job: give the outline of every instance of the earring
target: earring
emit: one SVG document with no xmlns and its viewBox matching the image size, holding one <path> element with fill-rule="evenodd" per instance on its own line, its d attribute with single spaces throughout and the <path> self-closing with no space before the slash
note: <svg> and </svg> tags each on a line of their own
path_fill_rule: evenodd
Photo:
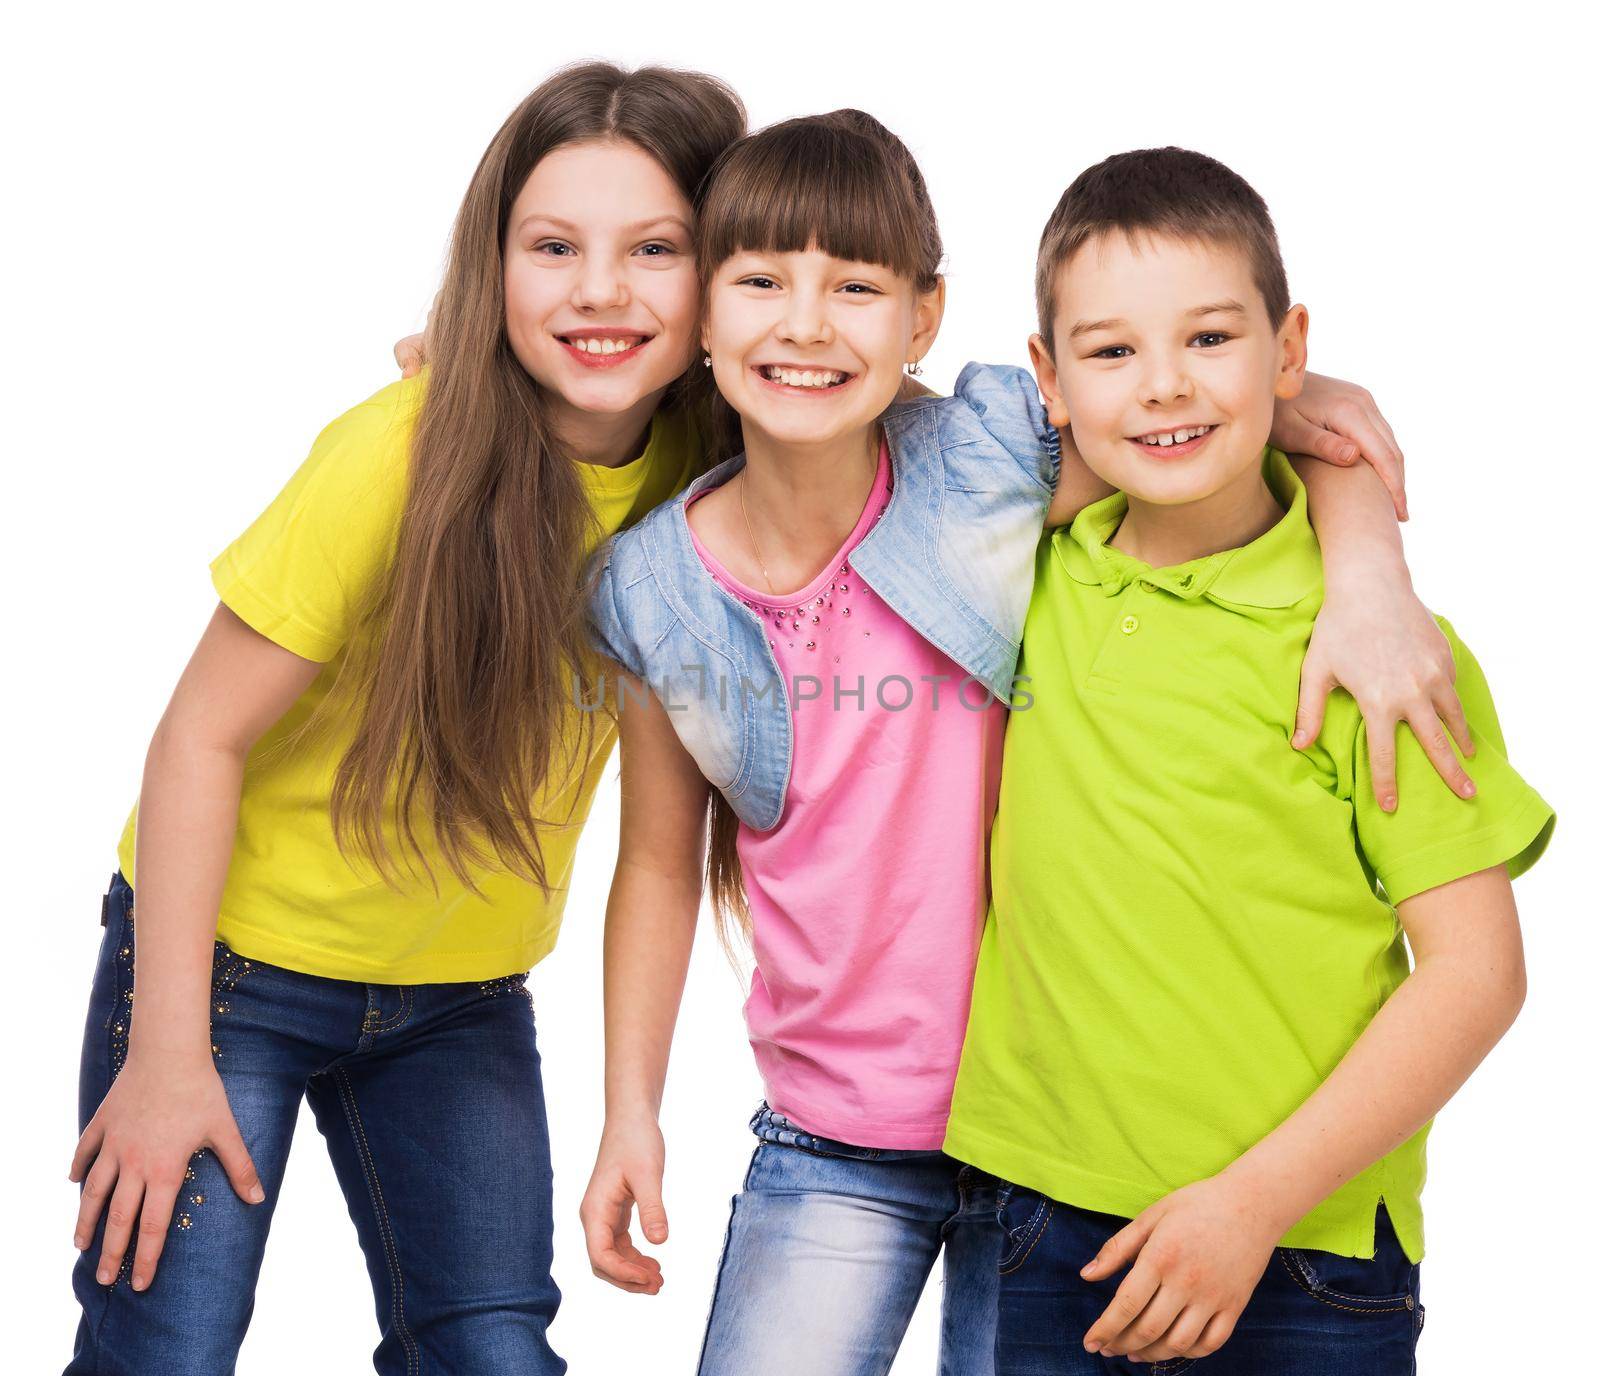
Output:
<svg viewBox="0 0 1600 1376">
<path fill-rule="evenodd" d="M 703 366 L 709 369 L 712 365 L 712 361 L 709 354 L 703 355 Z"/>
<path fill-rule="evenodd" d="M 906 372 L 913 377 L 919 377 L 924 373 L 919 361 L 915 361 L 907 365 Z"/>
</svg>

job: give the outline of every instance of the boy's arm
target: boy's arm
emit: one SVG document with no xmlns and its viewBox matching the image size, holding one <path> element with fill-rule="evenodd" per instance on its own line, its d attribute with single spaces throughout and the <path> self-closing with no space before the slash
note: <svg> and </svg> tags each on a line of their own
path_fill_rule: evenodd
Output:
<svg viewBox="0 0 1600 1376">
<path fill-rule="evenodd" d="M 1395 760 L 1395 734 L 1401 721 L 1407 722 L 1437 772 L 1460 798 L 1473 797 L 1474 786 L 1451 747 L 1452 736 L 1469 758 L 1475 751 L 1454 682 L 1455 668 L 1447 641 L 1432 616 L 1413 591 L 1390 498 L 1375 469 L 1363 463 L 1347 471 L 1303 456 L 1292 462 L 1307 488 L 1308 509 L 1323 552 L 1325 596 L 1302 669 L 1293 746 L 1306 749 L 1321 732 L 1327 696 L 1335 686 L 1342 686 L 1354 697 L 1368 728 L 1374 793 L 1381 808 L 1392 813 L 1398 802 Z"/>
<path fill-rule="evenodd" d="M 1105 1355 L 1136 1354 L 1145 1361 L 1203 1357 L 1225 1343 L 1281 1236 L 1319 1201 L 1414 1135 L 1449 1100 L 1512 1023 L 1524 999 L 1525 981 L 1521 936 L 1508 873 L 1503 865 L 1443 884 L 1400 903 L 1398 911 L 1415 956 L 1415 969 L 1389 999 L 1325 1081 L 1286 1121 L 1218 1175 L 1179 1190 L 1147 1209 L 1110 1240 L 1082 1274 L 1100 1280 L 1135 1262 L 1110 1305 L 1085 1336 L 1085 1347 Z"/>
<path fill-rule="evenodd" d="M 667 1238 L 667 1216 L 661 1201 L 665 1151 L 658 1120 L 670 1047 L 687 973 L 702 890 L 708 785 L 677 737 L 662 704 L 638 680 L 611 667 L 607 676 L 617 685 L 622 795 L 619 852 L 607 906 L 605 938 L 605 1123 L 594 1170 L 579 1211 L 594 1274 L 629 1292 L 655 1294 L 663 1284 L 660 1265 L 635 1246 L 627 1228 L 635 1205 L 647 1240 L 658 1245 Z"/>
<path fill-rule="evenodd" d="M 1394 514 L 1400 522 L 1409 519 L 1405 488 L 1405 459 L 1396 439 L 1370 392 L 1360 386 L 1324 375 L 1306 372 L 1299 396 L 1277 400 L 1270 437 L 1271 444 L 1286 453 L 1304 455 L 1338 466 L 1351 467 L 1363 458 L 1377 474 L 1391 497 Z"/>
<path fill-rule="evenodd" d="M 1364 458 L 1389 495 L 1396 518 L 1405 520 L 1404 459 L 1391 431 L 1370 393 L 1356 385 L 1314 373 L 1306 373 L 1299 396 L 1277 401 L 1270 441 L 1284 452 L 1319 460 L 1326 465 L 1351 468 Z M 1071 442 L 1070 429 L 1059 430 L 1062 442 L 1060 478 L 1046 517 L 1046 528 L 1068 525 L 1082 509 L 1114 491 L 1085 466 Z M 1398 556 L 1397 535 L 1393 546 Z"/>
</svg>

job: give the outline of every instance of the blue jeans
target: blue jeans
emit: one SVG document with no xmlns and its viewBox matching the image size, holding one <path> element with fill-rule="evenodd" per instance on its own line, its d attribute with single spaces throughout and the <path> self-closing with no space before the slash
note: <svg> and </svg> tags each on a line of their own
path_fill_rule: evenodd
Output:
<svg viewBox="0 0 1600 1376">
<path fill-rule="evenodd" d="M 1002 1238 L 996 1223 L 994 1179 L 939 1152 L 862 1148 L 808 1134 L 763 1105 L 750 1124 L 760 1140 L 732 1212 L 700 1363 L 699 1376 L 879 1376 L 888 1372 L 941 1248 L 945 1256 L 940 1376 L 985 1376 L 992 1370 L 996 1273 Z"/>
<path fill-rule="evenodd" d="M 1082 1338 L 1110 1302 L 1127 1271 L 1101 1282 L 1085 1282 L 1077 1273 L 1128 1220 L 1064 1205 L 1018 1186 L 1000 1186 L 1000 1220 L 1007 1239 L 1001 1263 L 996 1365 L 999 1376 L 1107 1376 L 1108 1372 L 1162 1376 L 1191 1371 L 1196 1376 L 1414 1376 L 1416 1345 L 1424 1314 L 1419 1299 L 1419 1268 L 1407 1260 L 1382 1207 L 1377 1216 L 1375 1256 L 1357 1260 L 1318 1251 L 1278 1248 L 1227 1343 L 1211 1356 L 1143 1364 L 1086 1353 Z"/>
<path fill-rule="evenodd" d="M 107 1287 L 96 1281 L 101 1231 L 74 1267 L 74 1288 L 82 1309 L 71 1373 L 224 1376 L 235 1368 L 302 1097 L 309 1101 L 335 1167 L 370 1273 L 381 1336 L 373 1361 L 379 1373 L 563 1373 L 566 1367 L 545 1339 L 560 1298 L 552 1277 L 552 1177 L 539 1062 L 524 975 L 489 982 L 409 986 L 367 985 L 311 976 L 243 959 L 219 941 L 213 966 L 212 1042 L 228 1100 L 266 1192 L 266 1203 L 249 1207 L 236 1196 L 212 1151 L 196 1152 L 153 1283 L 143 1294 L 130 1289 L 131 1245 L 120 1275 Z M 81 1061 L 80 1120 L 86 1125 L 124 1062 L 131 1017 L 135 950 L 133 893 L 119 873 L 103 902 L 105 930 L 91 997 Z"/>
</svg>

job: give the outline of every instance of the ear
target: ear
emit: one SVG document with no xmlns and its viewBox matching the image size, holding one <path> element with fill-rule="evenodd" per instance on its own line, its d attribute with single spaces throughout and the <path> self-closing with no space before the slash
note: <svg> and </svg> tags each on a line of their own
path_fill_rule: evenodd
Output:
<svg viewBox="0 0 1600 1376">
<path fill-rule="evenodd" d="M 1290 399 L 1299 396 L 1303 387 L 1307 367 L 1308 311 L 1303 305 L 1296 305 L 1291 308 L 1278 332 L 1279 365 L 1274 384 L 1274 395 L 1281 399 Z"/>
<path fill-rule="evenodd" d="M 945 307 L 946 291 L 945 278 L 941 275 L 936 278 L 935 286 L 929 291 L 918 295 L 914 315 L 914 332 L 907 351 L 907 363 L 919 362 L 931 349 L 941 325 Z"/>
<path fill-rule="evenodd" d="M 1051 424 L 1058 429 L 1065 429 L 1070 423 L 1070 416 L 1061 389 L 1058 371 L 1041 334 L 1035 333 L 1027 340 L 1030 359 L 1041 393 L 1045 400 L 1047 416 Z"/>
</svg>

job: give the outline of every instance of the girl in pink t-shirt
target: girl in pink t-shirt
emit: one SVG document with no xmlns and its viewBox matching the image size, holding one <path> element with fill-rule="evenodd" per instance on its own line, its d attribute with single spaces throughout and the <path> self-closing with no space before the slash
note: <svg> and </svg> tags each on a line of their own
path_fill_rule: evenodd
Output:
<svg viewBox="0 0 1600 1376">
<path fill-rule="evenodd" d="M 720 162 L 701 209 L 702 339 L 720 394 L 741 422 L 744 448 L 612 548 L 595 602 L 599 643 L 622 667 L 623 837 L 607 918 L 607 1125 L 582 1213 L 595 1272 L 627 1289 L 655 1294 L 661 1271 L 625 1231 L 636 1201 L 647 1240 L 665 1240 L 658 1107 L 701 894 L 710 799 L 710 885 L 721 924 L 740 927 L 756 955 L 746 1019 L 768 1098 L 751 1122 L 760 1142 L 734 1209 L 699 1368 L 703 1376 L 764 1371 L 886 1373 L 934 1262 L 945 1253 L 942 1370 L 972 1376 L 991 1370 L 1000 1238 L 992 1179 L 940 1153 L 987 900 L 986 852 L 1008 705 L 975 670 L 977 627 L 1014 655 L 1028 588 L 1001 586 L 1031 559 L 1043 523 L 1061 523 L 1104 489 L 1077 463 L 1058 465 L 1056 441 L 1034 399 L 1016 397 L 1016 416 L 985 415 L 983 402 L 940 401 L 891 431 L 884 415 L 935 338 L 944 306 L 939 233 L 922 178 L 904 145 L 868 115 L 843 111 L 773 127 L 740 143 Z M 638 690 L 654 663 L 682 659 L 672 638 L 691 622 L 699 645 L 742 636 L 782 678 L 781 717 L 721 717 Z M 960 624 L 931 624 L 916 580 L 950 576 Z M 928 485 L 910 455 L 911 437 L 942 455 L 943 485 Z M 753 750 L 768 775 L 751 782 L 748 743 L 730 747 L 735 721 L 770 736 Z M 942 526 L 921 512 L 933 500 L 947 502 Z M 869 540 L 880 520 L 904 542 Z M 973 460 L 972 481 L 952 479 L 949 468 Z M 883 560 L 883 549 L 900 548 L 914 568 Z M 779 804 L 758 827 L 765 790 Z M 699 689 L 726 695 L 727 678 Z"/>
</svg>

